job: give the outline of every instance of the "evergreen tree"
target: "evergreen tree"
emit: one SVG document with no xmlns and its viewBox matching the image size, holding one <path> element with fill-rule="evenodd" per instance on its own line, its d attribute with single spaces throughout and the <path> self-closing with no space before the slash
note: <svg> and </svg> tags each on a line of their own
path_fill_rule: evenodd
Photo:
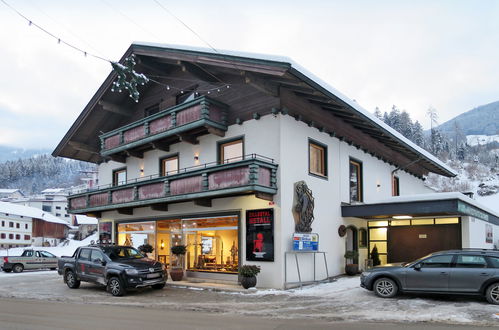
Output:
<svg viewBox="0 0 499 330">
<path fill-rule="evenodd" d="M 381 264 L 381 259 L 380 261 L 378 250 L 376 245 L 375 244 L 372 250 L 370 255 L 372 260 L 373 260 L 373 266 L 377 266 Z"/>
</svg>

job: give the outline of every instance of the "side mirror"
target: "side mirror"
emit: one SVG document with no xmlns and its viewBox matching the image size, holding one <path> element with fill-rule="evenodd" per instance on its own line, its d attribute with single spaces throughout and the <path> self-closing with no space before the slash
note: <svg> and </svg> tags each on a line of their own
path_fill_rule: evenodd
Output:
<svg viewBox="0 0 499 330">
<path fill-rule="evenodd" d="M 413 268 L 418 271 L 422 270 L 421 269 L 421 264 L 419 263 L 417 264 L 413 267 Z"/>
<path fill-rule="evenodd" d="M 101 262 L 102 266 L 106 266 L 107 262 L 104 260 L 99 261 Z"/>
</svg>

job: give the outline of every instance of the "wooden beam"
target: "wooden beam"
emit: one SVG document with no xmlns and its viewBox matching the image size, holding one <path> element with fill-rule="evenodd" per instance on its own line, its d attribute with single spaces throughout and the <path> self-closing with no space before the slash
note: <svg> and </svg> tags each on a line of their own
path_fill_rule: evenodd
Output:
<svg viewBox="0 0 499 330">
<path fill-rule="evenodd" d="M 127 215 L 133 215 L 133 208 L 120 208 L 118 210 L 117 208 L 117 212 L 120 214 Z"/>
<path fill-rule="evenodd" d="M 142 159 L 144 154 L 143 152 L 131 150 L 127 150 L 126 149 L 125 154 L 127 154 L 127 156 L 131 156 Z"/>
<path fill-rule="evenodd" d="M 162 143 L 162 142 L 157 141 L 155 142 L 150 143 L 150 145 L 153 149 L 157 149 L 162 151 L 169 152 L 170 150 L 170 145 L 166 143 Z"/>
<path fill-rule="evenodd" d="M 270 83 L 268 79 L 264 79 L 254 74 L 249 72 L 244 72 L 245 78 L 245 82 L 260 91 L 271 96 L 278 97 L 279 95 L 279 89 L 277 84 L 274 84 Z"/>
<path fill-rule="evenodd" d="M 210 134 L 212 134 L 222 137 L 226 136 L 225 135 L 225 131 L 224 131 L 220 129 L 209 126 L 206 126 L 207 129 Z"/>
<path fill-rule="evenodd" d="M 114 154 L 107 157 L 110 157 L 108 158 L 116 162 L 125 163 L 126 163 L 126 157 L 118 154 Z"/>
<path fill-rule="evenodd" d="M 255 198 L 256 196 L 257 198 L 269 201 L 273 201 L 273 195 L 266 193 L 260 192 L 256 192 L 255 194 Z"/>
<path fill-rule="evenodd" d="M 155 211 L 168 211 L 168 204 L 164 203 L 160 204 L 155 204 L 151 205 L 151 209 Z"/>
<path fill-rule="evenodd" d="M 192 135 L 182 134 L 178 134 L 178 136 L 180 139 L 180 140 L 194 145 L 199 144 L 199 142 L 196 137 Z"/>
<path fill-rule="evenodd" d="M 211 199 L 196 199 L 195 201 L 194 199 L 194 204 L 198 206 L 208 207 L 212 207 L 212 203 Z"/>
<path fill-rule="evenodd" d="M 104 110 L 113 113 L 128 117 L 132 116 L 132 113 L 131 113 L 124 108 L 110 102 L 102 100 L 101 100 L 97 102 L 102 108 Z"/>
<path fill-rule="evenodd" d="M 86 216 L 91 217 L 100 218 L 102 217 L 102 213 L 100 212 L 94 212 L 90 213 L 86 213 Z"/>
<path fill-rule="evenodd" d="M 212 83 L 221 83 L 220 79 L 219 79 L 213 74 L 206 69 L 206 68 L 199 64 L 186 62 L 187 61 L 182 61 L 181 64 L 182 62 L 183 71 L 185 70 L 193 75 L 203 81 L 206 81 Z"/>
<path fill-rule="evenodd" d="M 80 142 L 74 141 L 69 141 L 68 144 L 69 145 L 76 150 L 99 155 L 99 151 L 96 147 L 85 144 Z"/>
</svg>

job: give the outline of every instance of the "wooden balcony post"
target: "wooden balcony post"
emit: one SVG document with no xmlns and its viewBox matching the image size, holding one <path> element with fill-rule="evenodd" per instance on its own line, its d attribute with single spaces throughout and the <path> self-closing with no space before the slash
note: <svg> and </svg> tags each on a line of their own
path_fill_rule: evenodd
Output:
<svg viewBox="0 0 499 330">
<path fill-rule="evenodd" d="M 270 183 L 272 188 L 277 188 L 277 170 L 276 168 L 272 168 L 271 170 L 271 174 Z"/>
<path fill-rule="evenodd" d="M 252 184 L 258 184 L 259 171 L 259 167 L 261 166 L 254 164 L 250 164 L 249 167 L 249 183 Z"/>
<path fill-rule="evenodd" d="M 204 172 L 203 174 L 202 172 L 202 190 L 205 191 L 209 190 L 209 184 L 208 177 L 208 173 Z"/>
<path fill-rule="evenodd" d="M 170 195 L 170 184 L 169 180 L 165 179 L 167 180 L 164 180 L 164 196 L 166 196 Z"/>
<path fill-rule="evenodd" d="M 204 119 L 209 119 L 209 103 L 206 101 L 201 101 L 201 118 Z"/>
<path fill-rule="evenodd" d="M 86 207 L 88 208 L 90 205 L 90 196 L 88 193 L 86 196 Z"/>
<path fill-rule="evenodd" d="M 174 110 L 171 114 L 171 127 L 175 127 L 177 126 L 176 119 L 176 113 Z"/>
<path fill-rule="evenodd" d="M 105 139 L 101 136 L 99 137 L 100 141 L 100 146 L 101 150 L 104 150 L 105 148 Z"/>
<path fill-rule="evenodd" d="M 108 204 L 111 205 L 112 203 L 112 191 L 108 191 Z"/>
<path fill-rule="evenodd" d="M 124 143 L 124 133 L 125 132 L 121 131 L 119 133 L 119 143 L 120 145 Z"/>
<path fill-rule="evenodd" d="M 138 200 L 139 198 L 138 187 L 137 185 L 133 187 L 133 198 L 134 200 Z"/>
<path fill-rule="evenodd" d="M 149 123 L 148 121 L 144 123 L 144 132 L 145 136 L 148 136 L 150 133 L 150 128 Z"/>
</svg>

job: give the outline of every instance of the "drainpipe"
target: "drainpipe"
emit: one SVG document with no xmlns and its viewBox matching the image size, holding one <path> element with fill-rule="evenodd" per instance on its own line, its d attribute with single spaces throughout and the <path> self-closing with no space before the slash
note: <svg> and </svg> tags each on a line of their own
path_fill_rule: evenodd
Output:
<svg viewBox="0 0 499 330">
<path fill-rule="evenodd" d="M 410 166 L 420 161 L 422 159 L 421 157 L 403 166 L 400 166 L 394 169 L 391 173 L 392 177 L 394 174 L 394 173 L 400 170 L 404 170 Z"/>
</svg>

